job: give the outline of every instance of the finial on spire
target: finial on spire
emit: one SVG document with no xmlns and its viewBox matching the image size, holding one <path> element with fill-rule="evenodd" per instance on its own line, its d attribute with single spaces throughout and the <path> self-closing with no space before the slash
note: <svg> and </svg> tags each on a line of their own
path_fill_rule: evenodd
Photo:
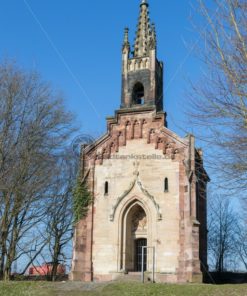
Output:
<svg viewBox="0 0 247 296">
<path fill-rule="evenodd" d="M 142 0 L 140 5 L 143 5 L 144 4 L 148 6 L 149 5 L 147 0 Z"/>
<path fill-rule="evenodd" d="M 126 27 L 124 31 L 124 39 L 123 46 L 123 50 L 127 49 L 128 51 L 130 50 L 129 35 L 129 28 Z"/>
<path fill-rule="evenodd" d="M 129 41 L 128 35 L 129 31 L 129 29 L 127 26 L 124 31 L 124 43 L 128 43 Z"/>
<path fill-rule="evenodd" d="M 151 34 L 149 42 L 149 48 L 152 49 L 156 49 L 157 44 L 156 31 L 155 25 L 153 22 L 151 25 Z"/>
</svg>

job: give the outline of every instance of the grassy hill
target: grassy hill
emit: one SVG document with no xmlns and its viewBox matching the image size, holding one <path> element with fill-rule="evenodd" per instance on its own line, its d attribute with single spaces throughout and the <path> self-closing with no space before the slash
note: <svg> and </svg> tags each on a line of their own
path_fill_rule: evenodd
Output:
<svg viewBox="0 0 247 296">
<path fill-rule="evenodd" d="M 88 283 L 90 284 L 75 282 L 59 282 L 55 283 L 43 282 L 12 282 L 6 283 L 0 282 L 0 295 L 3 296 L 119 296 L 147 296 L 151 295 L 154 296 L 158 295 L 171 296 L 235 296 L 247 296 L 247 285 L 201 285 L 196 284 L 180 285 L 150 284 L 144 284 L 132 282 L 126 283 L 118 283 L 102 284 Z"/>
</svg>

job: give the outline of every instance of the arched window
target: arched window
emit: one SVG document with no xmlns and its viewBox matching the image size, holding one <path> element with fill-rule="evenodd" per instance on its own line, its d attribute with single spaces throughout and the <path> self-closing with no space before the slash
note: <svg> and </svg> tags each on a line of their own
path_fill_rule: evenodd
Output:
<svg viewBox="0 0 247 296">
<path fill-rule="evenodd" d="M 104 190 L 104 194 L 107 195 L 108 195 L 109 189 L 109 184 L 107 180 L 105 183 Z"/>
<path fill-rule="evenodd" d="M 168 178 L 165 178 L 164 181 L 164 192 L 168 192 L 169 190 L 169 185 Z"/>
<path fill-rule="evenodd" d="M 133 89 L 132 98 L 132 103 L 135 105 L 143 105 L 144 103 L 144 88 L 143 83 L 142 85 L 139 81 L 138 83 L 136 83 Z"/>
</svg>

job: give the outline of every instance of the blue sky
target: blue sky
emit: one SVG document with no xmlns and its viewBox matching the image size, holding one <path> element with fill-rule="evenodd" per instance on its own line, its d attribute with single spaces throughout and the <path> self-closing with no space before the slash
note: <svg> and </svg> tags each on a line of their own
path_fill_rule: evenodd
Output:
<svg viewBox="0 0 247 296">
<path fill-rule="evenodd" d="M 38 70 L 42 75 L 44 79 L 50 81 L 55 88 L 62 91 L 65 98 L 66 107 L 77 115 L 75 119 L 80 123 L 82 132 L 98 136 L 105 132 L 106 128 L 105 117 L 113 114 L 120 104 L 121 70 L 121 50 L 124 27 L 128 26 L 130 30 L 130 37 L 133 44 L 138 17 L 140 0 L 126 0 L 122 1 L 110 0 L 101 1 L 71 0 L 41 0 L 0 0 L 0 32 L 1 38 L 0 57 L 14 57 L 21 66 Z M 188 83 L 186 78 L 196 79 L 200 74 L 200 65 L 189 45 L 193 44 L 198 41 L 198 37 L 193 30 L 190 19 L 191 15 L 195 14 L 191 4 L 196 1 L 178 0 L 149 0 L 151 20 L 155 22 L 158 36 L 158 58 L 164 61 L 165 67 L 164 83 L 165 91 L 165 109 L 168 114 L 168 123 L 170 128 L 183 136 L 184 132 L 180 128 L 183 124 L 184 117 L 182 100 L 185 96 L 185 91 Z M 194 130 L 187 128 L 190 132 Z"/>
</svg>

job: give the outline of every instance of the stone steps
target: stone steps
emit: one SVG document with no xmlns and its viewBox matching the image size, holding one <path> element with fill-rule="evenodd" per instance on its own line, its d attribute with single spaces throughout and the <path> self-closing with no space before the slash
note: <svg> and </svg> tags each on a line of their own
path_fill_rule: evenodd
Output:
<svg viewBox="0 0 247 296">
<path fill-rule="evenodd" d="M 141 282 L 141 272 L 129 272 L 128 274 L 124 274 L 119 277 L 118 280 L 121 281 L 136 281 Z M 144 273 L 144 281 L 147 282 L 152 281 L 152 274 L 150 273 Z"/>
</svg>

